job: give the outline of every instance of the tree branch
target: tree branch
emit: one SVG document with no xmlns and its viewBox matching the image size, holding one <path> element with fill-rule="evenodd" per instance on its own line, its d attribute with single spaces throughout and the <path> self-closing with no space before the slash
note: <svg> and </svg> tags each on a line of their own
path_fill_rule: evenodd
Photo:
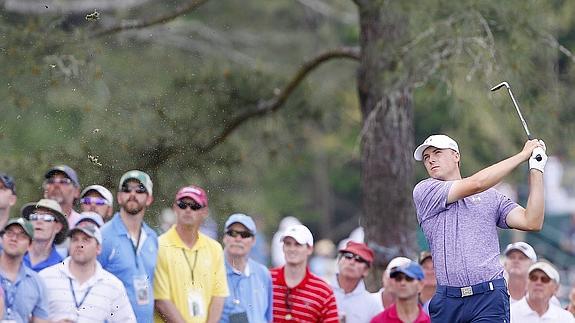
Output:
<svg viewBox="0 0 575 323">
<path fill-rule="evenodd" d="M 245 122 L 252 118 L 259 117 L 277 110 L 282 107 L 292 93 L 306 76 L 322 64 L 330 60 L 344 58 L 348 59 L 359 60 L 359 48 L 355 47 L 347 47 L 337 49 L 329 50 L 319 55 L 305 63 L 295 74 L 287 84 L 283 90 L 278 91 L 272 99 L 265 101 L 261 101 L 258 105 L 256 109 L 246 112 L 233 120 L 225 126 L 221 133 L 214 138 L 206 145 L 200 148 L 200 152 L 208 152 L 221 143 L 237 128 Z"/>
<path fill-rule="evenodd" d="M 163 24 L 173 20 L 192 11 L 196 9 L 208 1 L 209 0 L 192 0 L 188 3 L 183 5 L 175 11 L 171 13 L 161 16 L 147 20 L 132 23 L 128 24 L 122 24 L 105 29 L 97 32 L 92 35 L 93 39 L 94 38 L 100 37 L 129 30 L 146 28 L 154 25 Z"/>
<path fill-rule="evenodd" d="M 142 5 L 150 0 L 69 0 L 45 0 L 41 1 L 35 0 L 8 0 L 0 1 L 0 8 L 3 4 L 5 10 L 22 14 L 45 15 L 49 13 L 61 15 L 74 14 L 85 14 L 96 9 L 101 12 L 121 9 L 124 10 L 133 8 Z"/>
</svg>

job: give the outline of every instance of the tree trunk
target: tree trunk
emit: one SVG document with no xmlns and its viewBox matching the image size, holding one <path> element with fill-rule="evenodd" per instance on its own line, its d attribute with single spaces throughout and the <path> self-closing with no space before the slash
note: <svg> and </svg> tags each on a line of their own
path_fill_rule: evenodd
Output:
<svg viewBox="0 0 575 323">
<path fill-rule="evenodd" d="M 399 42 L 406 37 L 408 24 L 399 11 L 388 7 L 394 2 L 392 1 L 356 1 L 359 8 L 361 52 L 360 66 L 358 72 L 358 89 L 363 121 L 361 146 L 363 210 L 362 225 L 365 229 L 367 241 L 376 252 L 378 257 L 376 265 L 382 266 L 392 258 L 398 256 L 414 257 L 416 249 L 415 231 L 416 221 L 412 198 L 414 132 L 413 123 L 413 96 L 411 84 L 401 84 L 409 70 L 399 68 L 396 55 Z M 379 277 L 372 277 L 371 284 L 379 281 Z"/>
</svg>

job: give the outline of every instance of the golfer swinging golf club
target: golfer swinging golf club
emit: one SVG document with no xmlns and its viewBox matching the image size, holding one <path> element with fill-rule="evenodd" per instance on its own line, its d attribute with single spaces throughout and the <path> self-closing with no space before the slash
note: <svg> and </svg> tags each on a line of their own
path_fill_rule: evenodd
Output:
<svg viewBox="0 0 575 323">
<path fill-rule="evenodd" d="M 417 161 L 422 161 L 430 177 L 418 183 L 412 191 L 419 223 L 425 235 L 431 250 L 438 286 L 429 306 L 429 310 L 432 322 L 510 322 L 509 303 L 509 296 L 503 274 L 503 268 L 498 259 L 500 251 L 496 227 L 507 229 L 512 228 L 527 231 L 537 231 L 541 229 L 544 221 L 544 205 L 543 172 L 547 159 L 544 142 L 536 139 L 527 141 L 520 152 L 508 158 L 482 170 L 469 177 L 462 178 L 460 171 L 460 155 L 458 145 L 454 140 L 445 135 L 431 135 L 414 151 L 414 156 Z M 520 206 L 492 188 L 507 175 L 526 160 L 529 160 L 529 195 L 526 208 Z M 541 160 L 536 159 L 537 154 L 541 156 Z"/>
</svg>

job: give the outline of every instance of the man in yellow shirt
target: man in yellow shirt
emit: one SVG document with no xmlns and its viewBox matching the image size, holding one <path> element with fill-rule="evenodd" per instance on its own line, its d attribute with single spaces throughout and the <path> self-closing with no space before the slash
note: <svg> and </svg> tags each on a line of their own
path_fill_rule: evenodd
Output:
<svg viewBox="0 0 575 323">
<path fill-rule="evenodd" d="M 204 190 L 195 186 L 190 186 L 179 189 L 172 207 L 177 217 L 177 223 L 165 233 L 159 237 L 159 247 L 154 279 L 155 313 L 155 322 L 202 322 L 214 323 L 219 322 L 225 299 L 229 295 L 222 247 L 218 242 L 199 232 L 200 225 L 208 217 L 208 199 Z"/>
</svg>

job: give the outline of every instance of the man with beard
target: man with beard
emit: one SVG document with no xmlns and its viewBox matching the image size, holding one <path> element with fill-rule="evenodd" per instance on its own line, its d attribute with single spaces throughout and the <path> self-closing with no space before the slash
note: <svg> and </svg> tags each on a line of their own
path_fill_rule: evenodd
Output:
<svg viewBox="0 0 575 323">
<path fill-rule="evenodd" d="M 26 266 L 37 272 L 45 268 L 61 262 L 63 259 L 57 251 L 55 246 L 65 241 L 68 231 L 68 222 L 59 205 L 56 201 L 48 199 L 42 199 L 39 201 L 26 204 L 22 209 L 22 216 L 31 222 L 34 228 L 34 239 L 31 244 L 28 251 L 24 257 L 23 262 Z"/>
<path fill-rule="evenodd" d="M 198 230 L 209 214 L 207 193 L 197 186 L 182 187 L 177 193 L 172 208 L 177 217 L 176 224 L 160 236 L 157 265 L 154 280 L 155 305 L 157 312 L 154 322 L 187 323 L 202 322 L 215 323 L 220 321 L 225 298 L 229 295 L 225 273 L 224 258 L 221 245 Z"/>
<path fill-rule="evenodd" d="M 223 238 L 226 271 L 228 284 L 230 291 L 230 296 L 226 298 L 221 323 L 236 322 L 264 323 L 272 321 L 272 285 L 270 273 L 265 266 L 250 258 L 250 253 L 256 242 L 256 224 L 250 216 L 239 213 L 231 215 L 225 223 L 225 234 Z"/>
<path fill-rule="evenodd" d="M 103 238 L 102 249 L 98 259 L 104 269 L 112 273 L 122 281 L 127 292 L 138 322 L 153 322 L 154 299 L 152 287 L 158 247 L 157 235 L 143 220 L 146 209 L 150 206 L 153 200 L 153 184 L 148 174 L 138 170 L 133 170 L 124 174 L 120 180 L 117 201 L 120 206 L 120 211 L 108 222 L 101 229 Z"/>
<path fill-rule="evenodd" d="M 68 218 L 68 227 L 72 227 L 77 221 L 80 215 L 73 208 L 75 200 L 79 198 L 80 190 L 80 184 L 76 172 L 68 166 L 64 165 L 60 165 L 52 168 L 45 174 L 45 180 L 43 184 L 44 194 L 44 199 L 52 199 L 59 203 L 63 214 Z"/>
<path fill-rule="evenodd" d="M 23 218 L 11 219 L 0 233 L 4 242 L 4 247 L 0 254 L 0 281 L 5 297 L 5 309 L 2 322 L 14 322 L 23 323 L 30 322 L 37 323 L 48 322 L 48 306 L 46 300 L 46 290 L 43 282 L 37 273 L 23 265 L 22 260 L 25 253 L 34 237 L 34 230 L 32 224 Z"/>
<path fill-rule="evenodd" d="M 63 261 L 40 272 L 40 275 L 46 284 L 47 290 L 47 297 L 50 310 L 50 319 L 59 322 L 83 322 L 88 321 L 128 323 L 135 323 L 136 319 L 122 282 L 112 274 L 102 269 L 96 258 L 101 251 L 102 236 L 97 226 L 89 221 L 85 221 L 81 218 L 78 225 L 70 231 L 70 256 Z"/>
</svg>

